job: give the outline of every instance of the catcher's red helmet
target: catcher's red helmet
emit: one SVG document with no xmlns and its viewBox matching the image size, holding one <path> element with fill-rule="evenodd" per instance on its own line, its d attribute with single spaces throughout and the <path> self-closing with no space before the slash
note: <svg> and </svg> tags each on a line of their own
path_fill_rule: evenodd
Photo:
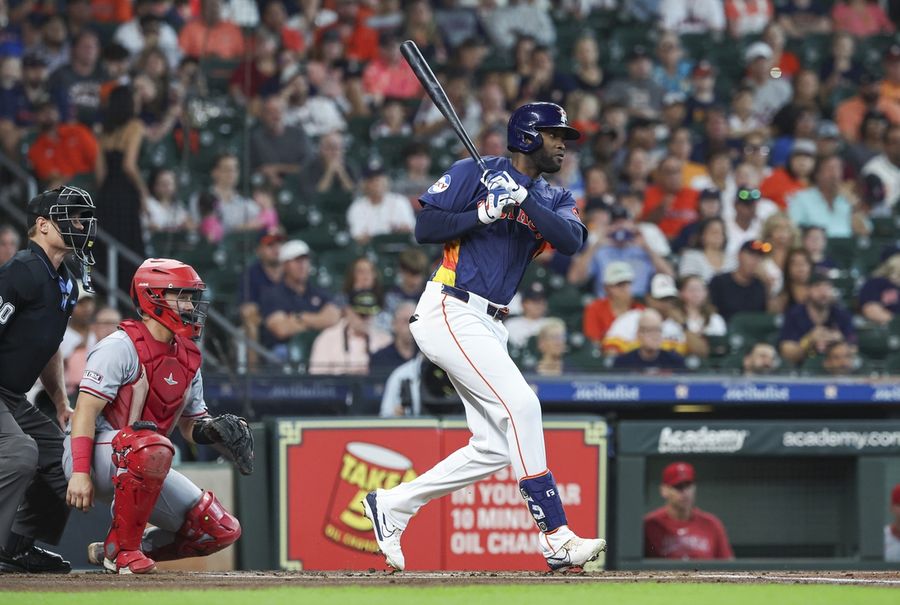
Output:
<svg viewBox="0 0 900 605">
<path fill-rule="evenodd" d="M 131 287 L 131 296 L 139 315 L 151 317 L 178 335 L 196 340 L 200 337 L 207 315 L 208 301 L 203 301 L 202 296 L 206 287 L 197 272 L 189 265 L 177 260 L 152 258 L 144 261 L 134 274 Z M 180 297 L 177 302 L 170 302 L 165 299 L 166 291 L 173 291 Z M 190 294 L 190 300 L 183 300 L 183 294 Z"/>
</svg>

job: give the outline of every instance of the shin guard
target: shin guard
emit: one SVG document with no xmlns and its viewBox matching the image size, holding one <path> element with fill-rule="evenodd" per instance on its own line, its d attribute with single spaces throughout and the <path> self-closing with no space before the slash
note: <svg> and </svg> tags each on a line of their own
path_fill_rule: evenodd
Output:
<svg viewBox="0 0 900 605">
<path fill-rule="evenodd" d="M 128 427 L 119 432 L 112 441 L 112 460 L 118 471 L 113 483 L 115 487 L 112 525 L 104 544 L 104 554 L 107 559 L 115 561 L 120 551 L 140 551 L 143 532 L 160 493 L 174 456 L 174 447 L 167 438 L 151 430 Z"/>
<path fill-rule="evenodd" d="M 235 542 L 241 536 L 241 528 L 238 520 L 223 507 L 212 492 L 204 491 L 198 503 L 186 514 L 184 523 L 176 534 L 173 542 L 147 553 L 154 560 L 161 561 L 208 555 L 223 549 Z"/>
<path fill-rule="evenodd" d="M 537 525 L 542 532 L 549 533 L 568 523 L 566 517 L 556 484 L 551 472 L 549 470 L 544 473 L 533 477 L 522 479 L 519 484 L 522 495 Z"/>
</svg>

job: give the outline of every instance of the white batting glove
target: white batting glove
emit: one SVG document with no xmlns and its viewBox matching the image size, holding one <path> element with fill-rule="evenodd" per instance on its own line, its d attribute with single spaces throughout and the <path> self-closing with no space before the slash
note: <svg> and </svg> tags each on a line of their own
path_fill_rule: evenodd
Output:
<svg viewBox="0 0 900 605">
<path fill-rule="evenodd" d="M 528 197 L 528 191 L 517 183 L 507 171 L 495 171 L 487 170 L 482 175 L 481 182 L 489 191 L 500 188 L 505 189 L 516 205 L 520 204 Z"/>
<path fill-rule="evenodd" d="M 489 192 L 487 198 L 478 204 L 478 217 L 480 222 L 484 224 L 490 224 L 502 217 L 507 210 L 516 207 L 515 203 L 505 189 L 499 188 Z"/>
</svg>

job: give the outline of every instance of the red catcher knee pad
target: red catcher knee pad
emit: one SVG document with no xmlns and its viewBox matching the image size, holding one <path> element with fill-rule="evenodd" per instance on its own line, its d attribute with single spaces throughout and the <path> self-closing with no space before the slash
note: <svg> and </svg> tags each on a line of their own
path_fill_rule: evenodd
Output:
<svg viewBox="0 0 900 605">
<path fill-rule="evenodd" d="M 177 533 L 174 542 L 147 554 L 155 560 L 159 561 L 209 555 L 225 548 L 238 540 L 241 535 L 241 528 L 238 520 L 225 509 L 212 492 L 204 491 L 199 501 L 186 515 L 184 523 Z"/>
<path fill-rule="evenodd" d="M 115 487 L 112 525 L 103 546 L 106 559 L 115 560 L 120 551 L 140 551 L 142 535 L 171 466 L 175 451 L 170 440 L 152 430 L 127 428 L 120 431 L 112 441 L 112 461 L 119 471 L 113 481 Z"/>
</svg>

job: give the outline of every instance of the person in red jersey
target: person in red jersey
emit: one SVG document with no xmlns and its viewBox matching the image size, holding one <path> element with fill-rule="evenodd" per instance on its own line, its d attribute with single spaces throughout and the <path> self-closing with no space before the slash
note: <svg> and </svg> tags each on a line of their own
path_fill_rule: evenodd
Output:
<svg viewBox="0 0 900 605">
<path fill-rule="evenodd" d="M 691 464 L 683 462 L 674 462 L 663 470 L 660 492 L 667 504 L 651 512 L 644 517 L 644 554 L 645 558 L 692 559 L 733 559 L 734 555 L 723 524 L 715 515 L 701 510 L 695 506 L 696 493 L 695 470 Z"/>
</svg>

